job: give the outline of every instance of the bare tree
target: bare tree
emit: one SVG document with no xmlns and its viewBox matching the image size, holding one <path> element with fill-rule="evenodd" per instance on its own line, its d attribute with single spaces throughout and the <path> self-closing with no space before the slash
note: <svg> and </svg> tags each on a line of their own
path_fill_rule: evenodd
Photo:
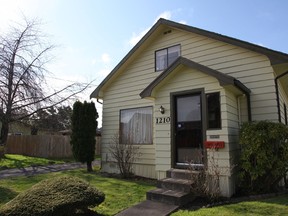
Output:
<svg viewBox="0 0 288 216">
<path fill-rule="evenodd" d="M 133 144 L 132 139 L 131 140 L 132 135 L 128 134 L 128 137 L 127 142 L 122 143 L 121 141 L 121 137 L 118 132 L 112 137 L 109 149 L 110 155 L 111 153 L 111 158 L 114 159 L 118 166 L 120 173 L 123 178 L 128 178 L 134 175 L 133 168 L 133 163 L 141 156 L 140 147 L 141 146 Z"/>
<path fill-rule="evenodd" d="M 8 33 L 0 36 L 0 120 L 2 124 L 0 139 L 0 151 L 4 149 L 7 139 L 9 128 L 9 123 L 26 118 L 42 110 L 52 107 L 70 99 L 87 88 L 89 84 L 84 85 L 79 83 L 73 83 L 59 90 L 47 91 L 47 84 L 45 81 L 45 77 L 49 71 L 46 68 L 47 63 L 51 60 L 51 51 L 56 47 L 47 42 L 47 38 L 40 29 L 42 23 L 37 20 L 30 20 L 24 19 L 24 25 L 17 24 L 16 27 L 12 27 Z"/>
</svg>

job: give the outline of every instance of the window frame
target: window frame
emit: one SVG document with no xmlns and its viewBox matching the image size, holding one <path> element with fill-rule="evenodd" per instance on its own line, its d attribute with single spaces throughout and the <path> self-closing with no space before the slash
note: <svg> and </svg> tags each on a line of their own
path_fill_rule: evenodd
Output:
<svg viewBox="0 0 288 216">
<path fill-rule="evenodd" d="M 122 143 L 121 137 L 122 135 L 122 131 L 121 116 L 121 112 L 127 110 L 135 110 L 145 108 L 151 108 L 151 130 L 152 128 L 151 135 L 151 144 L 150 142 L 148 143 L 138 143 L 132 142 L 133 145 L 153 145 L 154 142 L 153 137 L 153 127 L 154 129 L 153 122 L 153 106 L 144 106 L 142 107 L 137 107 L 121 109 L 119 111 L 119 140 L 118 140 L 121 145 Z"/>
<path fill-rule="evenodd" d="M 210 92 L 212 93 L 207 93 L 205 94 L 206 102 L 206 111 L 207 121 L 206 119 L 207 125 L 207 130 L 220 130 L 222 129 L 222 125 L 221 108 L 221 93 L 219 92 Z M 219 119 L 219 127 L 209 127 L 209 110 L 208 95 L 214 95 L 212 94 L 216 95 L 216 94 L 218 95 L 219 109 L 219 116 L 217 122 Z"/>
<path fill-rule="evenodd" d="M 154 56 L 154 66 L 155 72 L 163 71 L 169 67 L 177 58 L 181 56 L 181 44 L 178 44 L 171 46 L 161 49 L 155 51 Z M 157 70 L 157 54 L 158 52 L 165 51 L 166 49 L 166 57 L 167 67 L 163 66 L 165 67 L 162 69 Z M 179 55 L 173 62 L 169 64 L 168 59 L 169 61 L 168 53 L 169 55 L 168 50 L 175 47 L 179 47 Z"/>
<path fill-rule="evenodd" d="M 284 104 L 284 108 L 283 106 L 284 110 L 284 115 L 285 125 L 287 125 L 288 124 L 287 113 L 287 108 L 285 102 Z"/>
</svg>

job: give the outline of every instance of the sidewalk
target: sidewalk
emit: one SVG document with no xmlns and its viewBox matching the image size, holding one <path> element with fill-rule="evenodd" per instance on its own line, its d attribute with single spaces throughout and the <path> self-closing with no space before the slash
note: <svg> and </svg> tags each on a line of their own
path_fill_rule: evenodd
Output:
<svg viewBox="0 0 288 216">
<path fill-rule="evenodd" d="M 163 203 L 154 201 L 146 200 L 121 212 L 115 215 L 118 216 L 165 216 L 169 215 L 179 209 L 179 206 L 168 204 Z"/>
<path fill-rule="evenodd" d="M 0 179 L 16 177 L 21 176 L 32 176 L 37 174 L 41 174 L 53 172 L 57 172 L 67 170 L 69 170 L 81 168 L 86 168 L 86 164 L 78 163 L 79 162 L 74 162 L 72 163 L 57 164 L 51 165 L 41 166 L 37 166 L 22 168 L 9 169 L 0 171 Z M 101 161 L 97 160 L 96 160 L 94 161 L 93 162 L 93 166 L 98 165 L 100 165 Z"/>
</svg>

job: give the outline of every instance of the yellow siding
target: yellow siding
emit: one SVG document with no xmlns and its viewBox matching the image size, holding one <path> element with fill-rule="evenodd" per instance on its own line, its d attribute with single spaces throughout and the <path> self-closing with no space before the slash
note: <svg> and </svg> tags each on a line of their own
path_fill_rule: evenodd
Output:
<svg viewBox="0 0 288 216">
<path fill-rule="evenodd" d="M 277 119 L 277 114 L 274 108 L 276 105 L 275 101 L 268 101 L 260 95 L 272 93 L 275 100 L 275 90 L 273 72 L 269 59 L 265 56 L 248 50 L 198 35 L 194 33 L 188 33 L 183 31 L 173 30 L 171 34 L 164 35 L 155 40 L 150 49 L 153 52 L 158 49 L 177 44 L 181 44 L 181 55 L 187 58 L 204 65 L 237 78 L 249 88 L 251 89 L 251 100 L 254 106 L 260 106 L 256 103 L 260 103 L 266 107 L 264 111 L 259 115 L 257 109 L 252 110 L 252 116 L 254 116 L 253 120 L 259 120 L 264 119 L 273 121 Z"/>
<path fill-rule="evenodd" d="M 206 75 L 199 71 L 183 67 L 181 71 L 176 71 L 171 75 L 169 80 L 164 80 L 165 84 L 158 90 L 156 94 L 155 107 L 159 107 L 162 105 L 165 109 L 165 114 L 163 115 L 158 111 L 154 113 L 155 117 L 171 116 L 170 104 L 171 102 L 170 93 L 183 91 L 197 89 L 205 87 L 205 93 L 213 92 L 217 91 L 223 93 L 224 91 L 222 87 L 219 84 L 217 79 Z M 160 142 L 162 147 L 155 149 L 156 153 L 156 170 L 160 173 L 164 172 L 167 167 L 171 167 L 171 154 L 172 156 L 171 147 L 171 138 L 170 133 L 171 127 L 169 123 L 164 125 L 155 125 L 155 142 L 157 147 Z M 225 133 L 225 128 L 217 132 L 221 132 Z M 167 134 L 167 136 L 163 138 L 163 134 Z M 225 105 L 221 102 L 221 107 Z M 221 135 L 221 139 L 226 137 Z M 228 140 L 227 134 L 226 139 Z"/>
<path fill-rule="evenodd" d="M 103 151 L 101 156 L 105 158 L 103 169 L 107 171 L 111 170 L 107 164 L 111 161 L 107 147 L 111 141 L 111 137 L 119 130 L 119 113 L 121 109 L 149 106 L 154 106 L 153 118 L 162 116 L 157 109 L 162 105 L 166 110 L 165 116 L 170 116 L 170 92 L 175 92 L 200 88 L 205 88 L 205 93 L 220 91 L 221 95 L 222 125 L 222 130 L 207 131 L 207 136 L 215 134 L 221 135 L 219 139 L 229 143 L 225 148 L 218 151 L 226 155 L 234 155 L 238 145 L 237 146 L 239 123 L 239 113 L 241 121 L 247 121 L 248 117 L 246 98 L 244 97 L 238 98 L 228 91 L 221 87 L 216 79 L 198 71 L 185 68 L 175 76 L 156 91 L 157 96 L 155 100 L 141 99 L 139 95 L 141 91 L 157 77 L 161 72 L 154 72 L 154 55 L 156 50 L 168 47 L 177 44 L 181 44 L 181 56 L 237 78 L 251 90 L 251 98 L 252 114 L 253 120 L 277 120 L 277 116 L 273 70 L 268 59 L 264 56 L 254 52 L 238 47 L 227 44 L 192 33 L 172 29 L 170 34 L 163 35 L 161 34 L 144 49 L 140 47 L 141 51 L 126 68 L 121 68 L 117 78 L 104 88 L 103 121 L 102 147 Z M 148 177 L 155 175 L 159 178 L 164 175 L 165 171 L 171 167 L 171 143 L 170 124 L 154 126 L 154 143 L 146 146 L 141 150 L 143 154 L 137 165 L 137 174 Z M 231 165 L 230 156 L 224 156 L 222 165 Z"/>
</svg>

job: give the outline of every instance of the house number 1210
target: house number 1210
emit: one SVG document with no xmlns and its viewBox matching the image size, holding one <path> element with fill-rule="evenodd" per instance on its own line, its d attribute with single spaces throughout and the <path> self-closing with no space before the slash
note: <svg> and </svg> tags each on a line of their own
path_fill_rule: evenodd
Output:
<svg viewBox="0 0 288 216">
<path fill-rule="evenodd" d="M 161 124 L 170 123 L 171 118 L 169 117 L 159 117 L 157 118 L 156 119 L 156 124 Z"/>
</svg>

